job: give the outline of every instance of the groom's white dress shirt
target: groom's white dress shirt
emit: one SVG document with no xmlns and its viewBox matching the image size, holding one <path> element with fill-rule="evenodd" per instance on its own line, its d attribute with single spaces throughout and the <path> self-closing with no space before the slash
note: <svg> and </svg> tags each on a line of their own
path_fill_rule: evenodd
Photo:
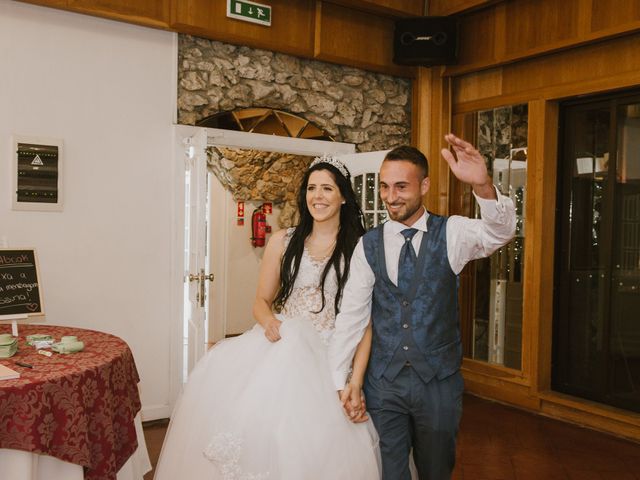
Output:
<svg viewBox="0 0 640 480">
<path fill-rule="evenodd" d="M 340 310 L 335 323 L 335 329 L 329 344 L 329 361 L 336 390 L 343 390 L 356 348 L 361 339 L 370 319 L 373 288 L 375 281 L 375 275 L 366 259 L 362 239 L 356 245 L 351 261 L 349 277 L 343 292 Z M 515 230 L 516 217 L 513 201 L 508 197 L 501 195 L 496 188 L 497 199 L 484 199 L 474 194 L 481 211 L 481 219 L 472 219 L 456 215 L 449 217 L 446 227 L 447 251 L 448 260 L 454 273 L 459 274 L 468 261 L 488 256 L 511 239 Z M 388 220 L 383 228 L 386 268 L 390 280 L 397 285 L 398 265 L 399 253 L 406 239 L 400 232 L 409 227 L 399 222 Z M 427 230 L 428 213 L 425 209 L 422 216 L 411 226 L 419 231 L 413 236 L 412 243 L 415 251 L 419 252 L 423 235 Z"/>
</svg>

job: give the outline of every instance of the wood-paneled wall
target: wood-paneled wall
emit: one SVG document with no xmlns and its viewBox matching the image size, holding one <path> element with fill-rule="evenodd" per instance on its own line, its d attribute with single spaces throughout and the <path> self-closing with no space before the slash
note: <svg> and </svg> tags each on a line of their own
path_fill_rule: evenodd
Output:
<svg viewBox="0 0 640 480">
<path fill-rule="evenodd" d="M 293 2 L 286 0 L 269 0 L 272 10 L 272 25 L 268 27 L 252 23 L 226 18 L 227 0 L 181 0 L 172 2 L 171 29 L 175 31 L 232 43 L 308 57 L 313 55 L 314 45 L 315 0 L 300 0 Z"/>
<path fill-rule="evenodd" d="M 453 108 L 455 112 L 474 111 L 493 105 L 508 105 L 536 98 L 545 99 L 560 99 L 580 95 L 603 92 L 634 86 L 640 84 L 640 33 L 613 39 L 606 42 L 599 42 L 547 56 L 539 57 L 483 71 L 455 77 L 453 81 Z"/>
<path fill-rule="evenodd" d="M 460 45 L 460 56 L 458 64 L 448 67 L 445 74 L 455 76 L 573 47 L 640 31 L 640 3 L 636 0 L 514 0 L 492 3 L 487 7 L 462 15 L 461 20 Z"/>
<path fill-rule="evenodd" d="M 445 16 L 459 13 L 484 7 L 496 2 L 496 0 L 430 0 L 428 4 L 428 14 L 431 16 Z"/>
<path fill-rule="evenodd" d="M 593 95 L 620 89 L 637 88 L 640 82 L 640 2 L 623 0 L 568 0 L 561 2 L 542 0 L 513 0 L 495 4 L 463 15 L 463 40 L 460 65 L 446 68 L 444 74 L 451 82 L 451 117 L 454 131 L 471 139 L 476 128 L 473 119 L 478 110 L 522 103 L 529 105 L 529 139 L 525 225 L 526 233 L 523 303 L 522 369 L 518 371 L 465 358 L 463 369 L 467 389 L 476 394 L 640 441 L 640 415 L 551 391 L 551 350 L 552 342 L 554 263 L 555 219 L 558 148 L 559 107 L 562 100 L 582 95 Z M 452 181 L 449 206 L 453 212 L 468 212 L 471 194 L 467 188 Z M 461 292 L 469 288 L 469 278 L 461 275 Z M 432 138 L 439 134 L 438 125 L 432 125 Z"/>
<path fill-rule="evenodd" d="M 405 67 L 395 65 L 392 60 L 393 56 L 393 44 L 394 22 L 388 18 L 327 2 L 317 2 L 316 17 L 316 32 L 313 57 L 320 60 L 349 65 L 369 70 L 379 71 L 381 65 L 385 65 L 384 72 L 400 76 L 413 76 L 413 71 Z"/>
<path fill-rule="evenodd" d="M 430 212 L 442 215 L 447 215 L 449 209 L 450 183 L 450 171 L 448 165 L 439 152 L 445 147 L 444 135 L 450 131 L 451 84 L 450 79 L 442 75 L 442 67 L 436 67 L 428 68 L 420 67 L 414 80 L 412 96 L 413 103 L 412 108 L 415 113 L 412 122 L 412 144 L 421 150 L 427 157 L 429 164 L 430 187 L 424 199 L 425 203 Z"/>
<path fill-rule="evenodd" d="M 126 0 L 35 0 L 27 2 L 40 5 L 53 7 L 91 15 L 104 17 L 112 19 L 156 28 L 169 29 L 170 23 L 170 0 L 137 0 L 134 2 Z"/>
<path fill-rule="evenodd" d="M 378 13 L 389 16 L 398 17 L 420 16 L 424 14 L 424 10 L 425 4 L 424 0 L 329 0 L 330 2 L 342 5 L 348 7 L 374 13 Z"/>
<path fill-rule="evenodd" d="M 139 0 L 132 2 L 125 0 L 23 0 L 29 3 L 68 10 L 206 38 L 331 62 L 404 77 L 413 77 L 416 69 L 395 65 L 392 61 L 393 51 L 393 34 L 396 18 L 422 15 L 424 8 L 424 0 L 264 0 L 272 9 L 272 25 L 268 27 L 225 17 L 227 0 Z"/>
</svg>

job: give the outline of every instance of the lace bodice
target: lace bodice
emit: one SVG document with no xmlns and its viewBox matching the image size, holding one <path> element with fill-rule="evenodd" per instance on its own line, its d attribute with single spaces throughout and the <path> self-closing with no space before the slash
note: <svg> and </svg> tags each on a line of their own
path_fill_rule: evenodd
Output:
<svg viewBox="0 0 640 480">
<path fill-rule="evenodd" d="M 317 314 L 322 305 L 322 291 L 320 285 L 320 280 L 328 258 L 321 260 L 317 260 L 311 257 L 306 247 L 301 260 L 299 271 L 291 293 L 281 312 L 285 319 L 295 317 L 308 318 L 316 329 L 326 342 L 333 331 L 335 323 L 335 312 L 334 303 L 338 288 L 336 272 L 332 268 L 326 277 L 324 289 L 325 299 L 325 308 Z M 294 229 L 289 229 L 285 238 L 287 245 Z"/>
</svg>

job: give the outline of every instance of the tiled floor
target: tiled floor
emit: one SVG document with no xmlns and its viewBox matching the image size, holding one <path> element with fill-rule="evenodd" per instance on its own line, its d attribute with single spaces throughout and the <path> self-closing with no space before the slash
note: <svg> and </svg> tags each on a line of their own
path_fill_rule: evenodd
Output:
<svg viewBox="0 0 640 480">
<path fill-rule="evenodd" d="M 463 417 L 458 440 L 457 465 L 452 479 L 461 480 L 640 480 L 640 445 L 586 429 L 532 414 L 474 397 L 465 395 Z M 155 466 L 166 430 L 166 421 L 145 425 L 145 436 L 152 462 Z M 146 480 L 150 480 L 154 477 L 152 472 L 144 476 Z"/>
</svg>

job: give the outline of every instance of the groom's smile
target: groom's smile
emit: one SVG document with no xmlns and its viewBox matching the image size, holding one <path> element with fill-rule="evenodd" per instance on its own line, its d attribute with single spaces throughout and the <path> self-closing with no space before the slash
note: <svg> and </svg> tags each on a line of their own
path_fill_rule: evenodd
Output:
<svg viewBox="0 0 640 480">
<path fill-rule="evenodd" d="M 422 197 L 429 189 L 429 178 L 422 175 L 419 167 L 409 161 L 401 160 L 383 161 L 380 171 L 380 184 L 379 189 L 381 198 L 385 204 L 390 218 L 395 221 L 401 222 L 410 227 L 422 214 Z"/>
</svg>

